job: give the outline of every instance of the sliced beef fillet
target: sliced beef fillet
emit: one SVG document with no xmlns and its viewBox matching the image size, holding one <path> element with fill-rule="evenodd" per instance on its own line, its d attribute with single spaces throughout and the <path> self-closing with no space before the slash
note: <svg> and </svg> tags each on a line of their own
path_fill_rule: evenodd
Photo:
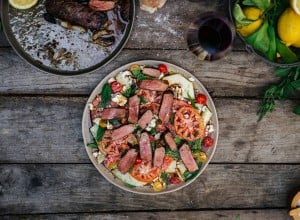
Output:
<svg viewBox="0 0 300 220">
<path fill-rule="evenodd" d="M 138 125 L 143 129 L 145 129 L 151 121 L 153 117 L 153 112 L 152 114 L 151 110 L 147 110 L 138 121 Z"/>
<path fill-rule="evenodd" d="M 172 112 L 173 102 L 173 94 L 167 93 L 165 94 L 164 94 L 162 103 L 160 108 L 159 117 L 163 122 L 168 122 L 170 118 Z"/>
<path fill-rule="evenodd" d="M 154 153 L 153 166 L 159 168 L 161 168 L 162 165 L 164 160 L 165 154 L 165 148 L 163 147 L 158 147 L 160 148 L 156 148 Z"/>
<path fill-rule="evenodd" d="M 86 28 L 93 30 L 97 30 L 101 29 L 106 22 L 108 20 L 107 15 L 105 12 L 95 11 L 90 8 L 87 6 L 81 4 L 76 0 L 46 0 L 45 4 L 47 12 L 54 17 L 58 18 L 62 20 L 67 21 L 74 25 L 79 25 Z"/>
<path fill-rule="evenodd" d="M 193 157 L 191 150 L 188 144 L 183 144 L 179 150 L 180 156 L 183 162 L 187 169 L 191 172 L 193 172 L 199 169 L 197 164 Z"/>
<path fill-rule="evenodd" d="M 112 140 L 117 140 L 126 136 L 127 135 L 131 134 L 134 131 L 135 127 L 133 124 L 128 124 L 126 125 L 125 125 L 119 128 L 113 130 L 112 133 Z"/>
<path fill-rule="evenodd" d="M 177 146 L 171 133 L 169 132 L 165 134 L 164 138 L 166 142 L 171 150 L 176 150 L 177 148 Z"/>
<path fill-rule="evenodd" d="M 139 87 L 142 89 L 146 89 L 155 91 L 159 91 L 163 92 L 168 88 L 168 84 L 161 80 L 155 79 L 151 80 L 142 80 L 140 83 Z"/>
<path fill-rule="evenodd" d="M 140 102 L 140 98 L 136 95 L 129 98 L 129 110 L 128 121 L 131 123 L 137 123 L 138 121 L 139 108 Z"/>
<path fill-rule="evenodd" d="M 138 153 L 137 153 L 135 149 L 130 149 L 121 159 L 118 165 L 118 170 L 119 168 L 120 172 L 124 174 L 124 173 L 128 172 L 128 171 L 130 168 L 134 163 L 136 159 Z"/>
<path fill-rule="evenodd" d="M 147 161 L 152 161 L 152 150 L 150 140 L 150 138 L 147 132 L 145 132 L 141 134 L 139 145 L 140 149 L 140 156 L 142 160 Z"/>
<path fill-rule="evenodd" d="M 126 110 L 121 108 L 106 108 L 105 110 L 104 108 L 101 114 L 101 118 L 105 120 L 115 119 L 117 118 L 121 118 L 125 117 L 126 113 Z"/>
</svg>

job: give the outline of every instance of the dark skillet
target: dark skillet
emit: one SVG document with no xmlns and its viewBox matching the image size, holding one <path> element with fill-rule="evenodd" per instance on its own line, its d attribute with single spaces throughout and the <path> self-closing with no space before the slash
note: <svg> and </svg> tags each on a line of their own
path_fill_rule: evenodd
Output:
<svg viewBox="0 0 300 220">
<path fill-rule="evenodd" d="M 135 12 L 135 0 L 128 0 L 128 4 L 124 4 L 120 1 L 124 5 L 119 5 L 112 11 L 108 11 L 108 16 L 112 23 L 109 29 L 113 29 L 116 37 L 116 41 L 112 46 L 104 47 L 93 43 L 91 39 L 91 32 L 81 33 L 63 28 L 58 24 L 51 23 L 45 16 L 46 10 L 44 4 L 44 0 L 40 0 L 37 6 L 27 10 L 17 10 L 11 7 L 7 1 L 1 1 L 1 17 L 3 25 L 3 30 L 9 42 L 19 56 L 35 67 L 45 72 L 63 75 L 76 75 L 91 72 L 101 67 L 116 57 L 126 43 L 132 29 Z"/>
</svg>

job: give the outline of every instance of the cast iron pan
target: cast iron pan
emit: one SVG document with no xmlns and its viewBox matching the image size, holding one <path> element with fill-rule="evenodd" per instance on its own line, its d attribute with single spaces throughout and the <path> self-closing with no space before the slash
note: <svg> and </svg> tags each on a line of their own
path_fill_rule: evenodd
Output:
<svg viewBox="0 0 300 220">
<path fill-rule="evenodd" d="M 126 9 L 127 21 L 120 16 L 120 6 L 108 12 L 108 17 L 112 22 L 110 29 L 114 30 L 116 41 L 111 47 L 103 47 L 92 42 L 91 37 L 91 32 L 81 33 L 77 31 L 65 29 L 58 24 L 53 24 L 44 20 L 44 15 L 46 11 L 44 4 L 44 0 L 39 0 L 38 4 L 32 8 L 27 10 L 19 10 L 15 9 L 9 5 L 8 1 L 3 0 L 0 6 L 3 29 L 9 42 L 19 56 L 35 67 L 45 72 L 62 75 L 76 75 L 91 72 L 101 67 L 116 57 L 128 40 L 132 28 L 135 15 L 135 0 L 129 0 Z"/>
</svg>

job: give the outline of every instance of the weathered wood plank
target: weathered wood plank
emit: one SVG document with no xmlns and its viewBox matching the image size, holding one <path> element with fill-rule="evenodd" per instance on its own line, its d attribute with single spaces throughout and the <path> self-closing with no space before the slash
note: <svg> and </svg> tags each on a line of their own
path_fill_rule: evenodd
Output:
<svg viewBox="0 0 300 220">
<path fill-rule="evenodd" d="M 91 164 L 39 164 L 33 165 L 13 164 L 11 165 L 0 165 L 1 187 L 0 192 L 0 214 L 20 214 L 74 212 L 133 211 L 138 210 L 142 211 L 200 209 L 207 208 L 218 209 L 223 208 L 227 209 L 234 208 L 238 209 L 249 208 L 284 208 L 288 206 L 289 189 L 293 189 L 299 186 L 300 174 L 300 165 L 220 165 L 212 164 L 208 166 L 203 175 L 189 186 L 177 192 L 166 195 L 152 196 L 136 195 L 117 188 L 104 179 Z"/>
<path fill-rule="evenodd" d="M 260 95 L 262 91 L 268 84 L 276 82 L 278 80 L 272 73 L 273 67 L 267 65 L 253 55 L 242 52 L 236 52 L 232 53 L 223 59 L 213 62 L 200 62 L 189 50 L 174 50 L 170 51 L 164 50 L 125 50 L 112 62 L 96 72 L 88 74 L 76 76 L 61 76 L 43 73 L 27 64 L 10 49 L 0 49 L 0 69 L 1 75 L 0 94 L 64 94 L 78 94 L 85 95 L 89 94 L 102 78 L 113 70 L 124 64 L 141 59 L 154 59 L 167 61 L 179 65 L 194 74 L 206 87 L 211 92 L 213 96 L 240 96 L 251 97 Z"/>
<path fill-rule="evenodd" d="M 83 163 L 90 162 L 84 149 L 81 131 L 81 119 L 84 106 L 87 98 L 81 97 L 74 98 L 70 97 L 66 98 L 52 97 L 0 97 L 0 141 L 1 145 L 0 152 L 0 163 Z M 270 114 L 262 121 L 258 124 L 256 113 L 259 103 L 257 100 L 235 99 L 218 99 L 214 99 L 218 113 L 220 126 L 220 137 L 215 155 L 213 159 L 213 163 L 300 163 L 300 118 L 292 113 L 292 109 L 294 105 L 292 101 L 283 102 L 277 110 Z"/>
<path fill-rule="evenodd" d="M 170 220 L 183 220 L 181 219 L 190 220 L 210 220 L 214 219 L 223 220 L 265 220 L 269 219 L 276 220 L 286 220 L 288 217 L 288 210 L 284 209 L 275 209 L 265 210 L 227 210 L 217 211 L 189 211 L 155 212 L 128 212 L 124 213 L 104 214 L 68 214 L 36 215 L 29 215 L 7 216 L 2 216 L 2 220 L 11 219 L 9 220 L 18 219 L 44 220 L 51 219 L 68 219 L 73 220 L 77 219 L 88 220 L 96 219 L 107 220 L 138 220 L 142 219 L 147 220 L 159 219 Z"/>
</svg>

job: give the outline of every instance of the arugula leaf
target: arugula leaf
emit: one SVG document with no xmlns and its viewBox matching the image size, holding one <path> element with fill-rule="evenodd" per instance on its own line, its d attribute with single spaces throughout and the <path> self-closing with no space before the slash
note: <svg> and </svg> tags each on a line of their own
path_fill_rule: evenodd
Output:
<svg viewBox="0 0 300 220">
<path fill-rule="evenodd" d="M 99 126 L 97 132 L 96 140 L 97 142 L 101 141 L 104 134 L 106 130 L 106 128 L 103 128 Z"/>
<path fill-rule="evenodd" d="M 100 108 L 104 108 L 110 103 L 111 99 L 112 90 L 109 84 L 107 83 L 105 83 L 102 89 L 101 95 L 101 99 Z"/>
<path fill-rule="evenodd" d="M 182 141 L 182 139 L 177 136 L 176 136 L 174 140 L 176 144 L 176 145 L 180 145 Z"/>
<path fill-rule="evenodd" d="M 202 163 L 200 161 L 196 160 L 196 161 L 198 165 L 199 169 L 193 172 L 186 171 L 183 173 L 184 181 L 186 182 L 192 179 L 197 176 L 200 171 L 200 169 L 202 165 Z"/>
<path fill-rule="evenodd" d="M 136 87 L 134 86 L 132 86 L 126 90 L 123 94 L 124 96 L 128 98 L 132 96 L 134 93 L 135 95 L 136 89 Z"/>
<path fill-rule="evenodd" d="M 153 151 L 154 152 L 156 148 L 156 144 L 153 140 L 151 143 L 152 152 Z"/>
<path fill-rule="evenodd" d="M 169 183 L 169 182 L 168 178 L 167 173 L 163 172 L 163 174 L 162 172 L 160 176 L 163 181 L 167 184 Z"/>
<path fill-rule="evenodd" d="M 147 102 L 144 98 L 144 97 L 139 95 L 138 97 L 139 97 L 141 104 L 146 104 Z"/>
<path fill-rule="evenodd" d="M 91 148 L 95 148 L 96 149 L 97 148 L 98 150 L 98 146 L 97 143 L 93 142 L 94 143 L 88 143 L 87 146 Z"/>
<path fill-rule="evenodd" d="M 300 90 L 300 80 L 296 80 L 296 81 L 291 82 L 291 84 L 296 90 Z"/>
<path fill-rule="evenodd" d="M 195 104 L 195 99 L 193 99 L 188 93 L 188 101 L 192 103 L 191 104 L 195 109 L 199 109 L 198 108 Z"/>
<path fill-rule="evenodd" d="M 253 48 L 265 54 L 268 52 L 270 45 L 270 40 L 268 36 L 268 26 L 269 28 L 268 20 L 266 19 L 263 24 L 256 32 L 245 38 L 246 42 L 251 45 L 253 46 Z"/>
<path fill-rule="evenodd" d="M 138 80 L 150 79 L 149 78 L 149 77 L 145 75 L 139 70 L 133 70 L 132 73 L 137 79 Z"/>
<path fill-rule="evenodd" d="M 293 112 L 298 115 L 300 115 L 300 105 L 296 106 Z"/>
<path fill-rule="evenodd" d="M 125 183 L 123 184 L 129 188 L 135 188 L 137 187 L 128 183 Z"/>
<path fill-rule="evenodd" d="M 270 8 L 271 4 L 271 0 L 243 0 L 243 2 L 241 2 L 245 5 L 250 6 L 255 6 L 259 8 L 264 11 Z"/>
<path fill-rule="evenodd" d="M 192 150 L 195 149 L 196 150 L 197 149 L 201 150 L 202 139 L 198 139 L 194 141 L 189 141 L 188 143 Z"/>
<path fill-rule="evenodd" d="M 180 156 L 178 150 L 173 151 L 168 147 L 166 147 L 166 155 L 167 155 L 173 158 L 174 159 L 178 160 L 179 158 L 180 160 Z"/>
</svg>

